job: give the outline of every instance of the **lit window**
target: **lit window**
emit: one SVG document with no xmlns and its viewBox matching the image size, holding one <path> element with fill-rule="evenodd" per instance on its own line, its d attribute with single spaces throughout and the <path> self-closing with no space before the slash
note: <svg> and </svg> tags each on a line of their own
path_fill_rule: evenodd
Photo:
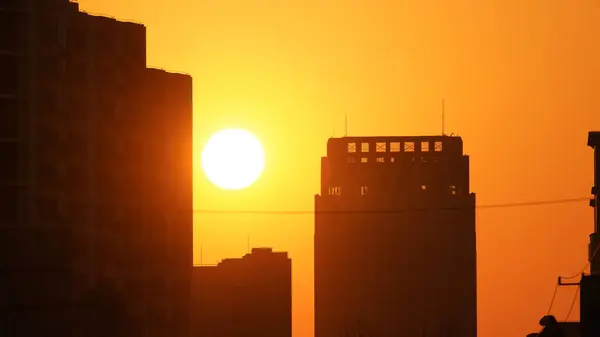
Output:
<svg viewBox="0 0 600 337">
<path fill-rule="evenodd" d="M 361 152 L 369 152 L 369 143 L 361 143 Z"/>
</svg>

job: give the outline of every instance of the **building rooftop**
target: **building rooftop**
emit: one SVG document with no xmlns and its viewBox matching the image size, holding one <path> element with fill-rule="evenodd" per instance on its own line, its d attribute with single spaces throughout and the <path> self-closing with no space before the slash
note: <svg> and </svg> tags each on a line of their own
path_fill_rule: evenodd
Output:
<svg viewBox="0 0 600 337">
<path fill-rule="evenodd" d="M 417 153 L 424 155 L 431 154 L 445 155 L 449 154 L 458 155 L 463 155 L 463 143 L 462 138 L 457 136 L 436 135 L 434 136 L 387 136 L 365 137 L 352 137 L 330 138 L 327 143 L 327 157 L 335 157 L 344 156 L 349 153 L 360 153 L 365 155 L 389 153 L 397 155 L 413 155 Z"/>
<path fill-rule="evenodd" d="M 258 258 L 266 258 L 270 259 L 274 258 L 281 259 L 289 259 L 287 252 L 274 252 L 272 248 L 264 247 L 260 247 L 258 248 L 252 248 L 251 253 L 246 254 L 242 257 L 238 258 L 226 258 L 219 262 L 215 265 L 195 265 L 195 267 L 210 268 L 215 268 L 222 265 L 226 264 L 228 265 L 232 263 L 238 263 L 246 260 Z"/>
</svg>

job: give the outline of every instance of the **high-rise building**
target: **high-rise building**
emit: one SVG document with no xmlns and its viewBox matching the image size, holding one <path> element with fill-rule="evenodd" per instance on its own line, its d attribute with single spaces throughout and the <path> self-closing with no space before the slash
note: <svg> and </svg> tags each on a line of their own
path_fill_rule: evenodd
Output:
<svg viewBox="0 0 600 337">
<path fill-rule="evenodd" d="M 346 137 L 328 139 L 327 156 L 322 159 L 321 193 L 315 197 L 315 337 L 338 337 L 357 334 L 382 337 L 409 336 L 452 336 L 475 337 L 477 332 L 475 204 L 475 195 L 469 191 L 469 157 L 463 154 L 463 143 L 461 137 L 441 136 L 423 136 L 419 137 Z"/>
<path fill-rule="evenodd" d="M 38 335 L 85 336 L 186 336 L 192 266 L 191 77 L 146 68 L 146 31 L 143 25 L 82 13 L 76 4 L 66 0 L 11 0 L 0 3 L 0 163 L 0 333 L 16 337 Z"/>
<path fill-rule="evenodd" d="M 245 336 L 250 337 L 292 337 L 292 317 L 291 262 L 286 253 L 273 251 L 267 248 L 256 248 L 240 259 L 228 259 L 224 260 L 216 266 L 198 266 L 194 268 L 192 327 L 194 336 L 229 337 Z"/>
<path fill-rule="evenodd" d="M 132 242 L 144 242 L 148 245 L 137 250 L 146 258 L 149 286 L 146 296 L 153 301 L 150 306 L 154 312 L 147 317 L 148 336 L 189 336 L 192 275 L 193 267 L 193 224 L 192 201 L 193 196 L 192 163 L 192 78 L 187 75 L 170 73 L 155 69 L 147 69 L 145 76 L 146 86 L 143 91 L 141 114 L 137 120 L 130 123 L 137 125 L 137 144 L 132 150 L 142 156 L 133 172 L 141 180 L 131 186 L 137 193 L 137 201 L 141 203 L 140 214 L 145 221 L 138 221 Z"/>
</svg>

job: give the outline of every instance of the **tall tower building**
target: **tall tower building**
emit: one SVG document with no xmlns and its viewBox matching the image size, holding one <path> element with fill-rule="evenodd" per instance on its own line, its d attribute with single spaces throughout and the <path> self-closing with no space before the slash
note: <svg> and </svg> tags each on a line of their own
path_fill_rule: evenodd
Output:
<svg viewBox="0 0 600 337">
<path fill-rule="evenodd" d="M 192 82 L 190 77 L 146 68 L 146 29 L 143 25 L 79 12 L 78 5 L 67 0 L 12 0 L 0 2 L 0 172 L 0 334 L 14 337 L 43 335 L 72 336 L 186 336 L 192 266 L 192 139 Z"/>
<path fill-rule="evenodd" d="M 327 156 L 322 158 L 321 193 L 315 197 L 315 337 L 337 337 L 355 335 L 386 337 L 409 336 L 450 336 L 475 337 L 477 332 L 475 204 L 475 195 L 469 191 L 469 157 L 463 154 L 462 138 L 446 136 L 424 136 L 420 137 L 346 137 L 328 139 Z"/>
<path fill-rule="evenodd" d="M 193 301 L 193 336 L 198 337 L 204 336 L 219 337 L 236 337 L 240 336 L 255 337 L 292 337 L 292 304 L 291 261 L 285 252 L 274 252 L 269 248 L 256 248 L 240 259 L 228 259 L 224 260 L 216 266 L 198 266 L 194 268 Z"/>
</svg>

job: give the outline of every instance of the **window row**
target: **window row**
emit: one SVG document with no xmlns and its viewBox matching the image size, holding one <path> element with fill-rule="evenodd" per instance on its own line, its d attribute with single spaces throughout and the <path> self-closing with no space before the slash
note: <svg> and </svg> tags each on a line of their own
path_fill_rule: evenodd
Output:
<svg viewBox="0 0 600 337">
<path fill-rule="evenodd" d="M 418 142 L 406 141 L 408 142 L 378 142 L 374 143 L 375 147 L 375 152 L 442 152 L 443 144 L 441 141 L 429 142 L 428 141 Z M 350 142 L 347 149 L 349 153 L 353 153 L 360 152 L 365 153 L 370 152 L 370 143 L 366 142 L 358 143 Z"/>
<path fill-rule="evenodd" d="M 337 186 L 333 186 L 328 188 L 328 195 L 331 196 L 340 196 L 342 195 L 342 191 L 341 187 Z M 363 186 L 360 186 L 360 195 L 363 196 L 368 195 L 369 188 L 365 185 L 361 185 Z M 451 195 L 457 195 L 457 188 L 455 185 L 451 185 L 447 187 Z M 425 185 L 421 185 L 420 188 L 423 191 L 427 191 L 427 186 Z"/>
<path fill-rule="evenodd" d="M 370 162 L 383 163 L 389 162 L 392 163 L 398 162 L 397 158 L 393 157 L 376 157 L 375 159 Z M 438 158 L 433 158 L 419 157 L 421 158 L 416 157 L 412 157 L 412 161 L 414 162 L 418 161 L 423 163 L 432 162 L 437 163 L 441 160 Z M 347 156 L 347 163 L 353 164 L 359 162 L 358 158 L 353 156 L 349 156 L 348 158 Z M 360 158 L 360 163 L 367 163 L 369 162 L 369 158 L 365 157 L 361 157 L 363 158 Z"/>
</svg>

